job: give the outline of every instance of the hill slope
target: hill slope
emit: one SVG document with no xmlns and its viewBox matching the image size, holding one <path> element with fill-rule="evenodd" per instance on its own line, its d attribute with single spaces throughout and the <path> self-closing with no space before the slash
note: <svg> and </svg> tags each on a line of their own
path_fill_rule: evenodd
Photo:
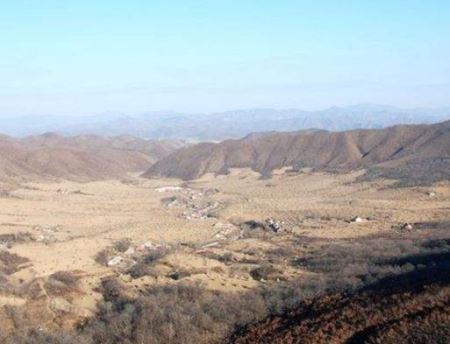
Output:
<svg viewBox="0 0 450 344">
<path fill-rule="evenodd" d="M 265 175 L 278 168 L 289 166 L 296 168 L 309 167 L 320 170 L 346 171 L 358 168 L 378 168 L 378 175 L 382 171 L 388 171 L 427 161 L 427 164 L 438 161 L 443 161 L 443 165 L 448 166 L 450 157 L 450 121 L 431 125 L 396 126 L 378 130 L 358 130 L 339 132 L 315 131 L 304 131 L 288 133 L 272 133 L 265 135 L 251 135 L 241 140 L 228 140 L 218 144 L 204 143 L 179 150 L 156 163 L 146 172 L 145 176 L 157 176 L 176 177 L 184 179 L 195 179 L 206 173 L 215 173 L 224 174 L 231 168 L 250 168 Z"/>
<path fill-rule="evenodd" d="M 230 342 L 237 344 L 252 343 L 378 343 L 446 343 L 450 335 L 450 255 L 446 253 L 425 256 L 416 256 L 415 259 L 429 265 L 408 273 L 387 277 L 355 293 L 346 293 L 323 296 L 303 303 L 296 309 L 283 315 L 270 318 L 241 330 L 236 333 Z"/>
<path fill-rule="evenodd" d="M 51 133 L 38 136 L 28 137 L 21 139 L 16 139 L 5 136 L 0 137 L 0 180 L 17 177 L 26 178 L 56 178 L 90 180 L 122 176 L 128 172 L 145 170 L 153 163 L 181 146 L 179 142 L 148 141 L 126 136 L 105 138 L 96 136 L 65 137 Z"/>
</svg>

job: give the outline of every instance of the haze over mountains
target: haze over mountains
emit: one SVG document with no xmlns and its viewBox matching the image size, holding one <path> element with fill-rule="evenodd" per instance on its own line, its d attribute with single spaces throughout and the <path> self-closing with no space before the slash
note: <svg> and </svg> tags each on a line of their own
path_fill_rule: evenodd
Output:
<svg viewBox="0 0 450 344">
<path fill-rule="evenodd" d="M 227 140 L 218 144 L 212 143 L 204 143 L 181 149 L 154 164 L 147 172 L 146 176 L 178 177 L 184 179 L 195 179 L 207 173 L 226 174 L 230 168 L 250 168 L 267 176 L 275 169 L 291 166 L 295 169 L 309 167 L 316 170 L 337 171 L 347 171 L 368 167 L 373 175 L 392 177 L 402 174 L 403 181 L 423 182 L 428 183 L 447 178 L 450 170 L 450 121 L 440 123 L 431 125 L 402 125 L 379 129 L 332 132 L 321 130 L 313 130 L 284 133 L 272 133 L 253 135 L 237 140 Z"/>
<path fill-rule="evenodd" d="M 4 117 L 0 118 L 0 132 L 13 136 L 39 135 L 48 132 L 55 132 L 65 135 L 77 135 L 92 134 L 106 136 L 129 135 L 150 139 L 179 139 L 201 141 L 216 141 L 231 138 L 240 138 L 254 132 L 302 130 L 311 128 L 335 131 L 381 128 L 399 124 L 428 124 L 446 120 L 450 118 L 450 109 L 418 109 L 406 110 L 388 106 L 374 105 L 357 105 L 346 107 L 334 107 L 319 111 L 260 109 L 239 110 L 209 114 L 185 114 L 173 112 L 166 112 L 148 113 L 136 115 L 125 115 L 118 113 L 111 113 L 98 116 L 50 116 Z"/>
<path fill-rule="evenodd" d="M 411 110 L 401 110 L 391 107 L 371 105 L 360 105 L 344 108 L 333 108 L 322 111 L 316 111 L 255 109 L 205 115 L 190 115 L 161 113 L 133 116 L 111 114 L 94 117 L 43 117 L 38 120 L 27 117 L 12 120 L 0 119 L 1 132 L 18 136 L 50 130 L 58 132 L 14 138 L 5 135 L 0 138 L 1 165 L 0 174 L 1 179 L 12 177 L 44 177 L 74 179 L 99 179 L 120 177 L 130 172 L 147 171 L 145 176 L 177 177 L 184 179 L 195 179 L 207 173 L 227 173 L 230 168 L 248 167 L 267 176 L 274 169 L 287 166 L 296 168 L 309 167 L 318 170 L 347 171 L 367 167 L 371 176 L 386 176 L 407 181 L 411 179 L 431 182 L 445 178 L 450 156 L 450 123 L 407 125 L 411 123 L 430 123 L 450 117 L 450 109 L 432 110 L 421 109 Z M 184 149 L 185 141 L 224 141 L 219 144 L 205 142 Z M 430 163 L 433 168 L 431 173 L 427 173 Z M 396 123 L 403 124 L 392 127 Z"/>
</svg>

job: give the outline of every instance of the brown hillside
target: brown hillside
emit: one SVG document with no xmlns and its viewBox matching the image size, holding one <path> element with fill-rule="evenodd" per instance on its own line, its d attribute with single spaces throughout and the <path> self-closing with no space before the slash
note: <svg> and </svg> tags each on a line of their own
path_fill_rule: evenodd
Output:
<svg viewBox="0 0 450 344">
<path fill-rule="evenodd" d="M 153 163 L 181 146 L 180 142 L 158 141 L 150 141 L 126 136 L 114 137 L 85 136 L 65 137 L 50 133 L 39 136 L 27 137 L 20 140 L 5 136 L 0 137 L 0 179 L 6 179 L 15 177 L 28 178 L 58 178 L 88 180 L 122 176 L 128 172 L 133 172 L 145 170 Z"/>
<path fill-rule="evenodd" d="M 310 344 L 341 343 L 397 343 L 447 343 L 450 335 L 450 276 L 449 253 L 414 257 L 422 263 L 433 262 L 430 266 L 407 273 L 385 278 L 355 293 L 327 295 L 303 303 L 296 309 L 281 316 L 277 316 L 237 331 L 231 341 L 236 344 L 253 343 L 306 343 Z"/>
<path fill-rule="evenodd" d="M 352 169 L 374 167 L 379 166 L 386 169 L 405 165 L 428 159 L 450 159 L 450 121 L 432 125 L 398 126 L 377 130 L 357 130 L 342 132 L 312 131 L 304 131 L 289 133 L 276 133 L 259 136 L 252 136 L 239 140 L 228 140 L 218 144 L 204 143 L 179 150 L 156 163 L 146 172 L 145 176 L 155 176 L 178 177 L 184 179 L 195 179 L 206 173 L 226 173 L 231 168 L 248 167 L 263 174 L 269 174 L 272 170 L 290 165 L 296 168 L 309 167 L 319 170 L 347 171 Z"/>
</svg>

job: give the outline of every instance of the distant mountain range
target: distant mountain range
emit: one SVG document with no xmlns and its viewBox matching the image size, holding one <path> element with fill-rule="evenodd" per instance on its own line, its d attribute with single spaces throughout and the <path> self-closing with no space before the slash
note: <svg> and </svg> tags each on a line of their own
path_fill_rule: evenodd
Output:
<svg viewBox="0 0 450 344">
<path fill-rule="evenodd" d="M 155 163 L 144 176 L 153 176 L 176 177 L 188 180 L 197 178 L 207 173 L 226 174 L 230 168 L 250 168 L 264 175 L 270 175 L 273 170 L 283 167 L 292 167 L 296 170 L 307 167 L 322 171 L 343 172 L 364 168 L 369 170 L 369 175 L 398 179 L 405 184 L 427 184 L 450 178 L 450 121 L 430 125 L 402 125 L 379 129 L 371 129 L 334 132 L 319 130 L 311 130 L 283 133 L 272 133 L 253 135 L 237 140 L 227 140 L 220 143 L 203 143 L 180 149 Z"/>
<path fill-rule="evenodd" d="M 95 116 L 76 116 L 68 117 L 56 116 L 0 117 L 0 133 L 16 136 L 38 135 L 47 132 L 54 132 L 65 135 L 72 135 L 93 134 L 105 136 L 130 135 L 148 139 L 178 139 L 198 141 L 217 141 L 232 138 L 239 138 L 255 132 L 304 130 L 312 128 L 333 131 L 341 131 L 355 129 L 373 129 L 382 128 L 398 124 L 427 124 L 450 119 L 450 108 L 442 109 L 416 109 L 406 110 L 388 106 L 372 105 L 358 105 L 347 107 L 335 107 L 319 111 L 306 111 L 295 109 L 282 110 L 266 109 L 259 109 L 239 110 L 209 114 L 184 114 L 172 112 L 166 112 L 148 113 L 136 115 L 127 115 L 112 113 Z"/>
</svg>

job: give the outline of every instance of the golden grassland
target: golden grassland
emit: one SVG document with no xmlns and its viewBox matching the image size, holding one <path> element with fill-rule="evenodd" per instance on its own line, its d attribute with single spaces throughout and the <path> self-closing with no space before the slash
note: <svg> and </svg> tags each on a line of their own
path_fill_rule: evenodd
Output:
<svg viewBox="0 0 450 344">
<path fill-rule="evenodd" d="M 308 172 L 290 174 L 286 169 L 278 171 L 268 180 L 251 171 L 240 168 L 225 176 L 207 175 L 188 184 L 179 180 L 145 179 L 135 175 L 123 180 L 112 180 L 82 183 L 66 181 L 19 183 L 0 200 L 0 235 L 2 250 L 29 260 L 6 275 L 7 287 L 1 291 L 0 299 L 2 326 L 6 330 L 14 327 L 4 310 L 9 307 L 26 307 L 29 313 L 45 310 L 44 322 L 64 326 L 94 313 L 98 302 L 102 297 L 97 290 L 102 278 L 115 275 L 132 291 L 147 286 L 189 281 L 202 283 L 207 289 L 234 292 L 250 290 L 261 284 L 291 279 L 306 272 L 289 264 L 287 260 L 300 256 L 322 242 L 344 240 L 400 230 L 405 223 L 437 222 L 448 220 L 450 205 L 450 184 L 443 183 L 428 187 L 392 188 L 393 181 L 355 182 L 363 171 L 338 175 Z M 76 291 L 52 294 L 46 287 L 50 276 L 59 271 L 70 271 L 80 280 Z M 152 264 L 151 272 L 131 274 L 130 269 L 138 264 L 143 253 L 138 249 L 146 243 L 166 248 L 165 253 Z M 244 231 L 242 225 L 247 221 L 265 222 L 269 218 L 275 219 L 283 229 L 281 233 Z M 99 263 L 98 253 L 110 249 L 106 263 L 118 255 L 125 260 L 116 265 Z M 33 297 L 22 289 L 37 282 L 42 288 L 43 297 Z M 274 270 L 255 278 L 255 270 L 268 260 Z M 198 218 L 191 216 L 212 203 L 208 215 Z M 127 245 L 123 250 L 110 250 L 117 242 L 128 238 Z M 352 222 L 355 216 L 364 220 L 360 223 Z M 181 188 L 159 189 L 165 186 L 177 186 Z M 123 251 L 132 247 L 128 257 Z M 8 238 L 13 233 L 17 238 Z"/>
</svg>

